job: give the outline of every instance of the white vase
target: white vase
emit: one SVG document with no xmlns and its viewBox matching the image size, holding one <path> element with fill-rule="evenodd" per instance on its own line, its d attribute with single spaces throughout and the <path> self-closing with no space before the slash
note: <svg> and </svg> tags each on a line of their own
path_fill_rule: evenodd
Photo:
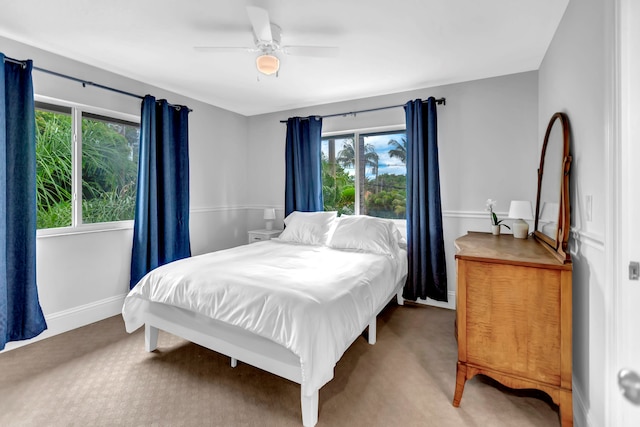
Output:
<svg viewBox="0 0 640 427">
<path fill-rule="evenodd" d="M 498 236 L 496 235 L 500 235 L 500 230 L 501 226 L 499 225 L 493 225 L 491 226 L 492 230 L 492 234 Z"/>
</svg>

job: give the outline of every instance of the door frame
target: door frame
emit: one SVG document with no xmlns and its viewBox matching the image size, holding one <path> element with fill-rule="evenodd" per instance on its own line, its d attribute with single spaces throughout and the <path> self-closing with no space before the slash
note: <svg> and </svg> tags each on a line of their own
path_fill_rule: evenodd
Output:
<svg viewBox="0 0 640 427">
<path fill-rule="evenodd" d="M 607 85 L 605 122 L 607 127 L 605 134 L 606 175 L 605 248 L 605 273 L 607 280 L 605 288 L 605 324 L 606 339 L 605 362 L 607 371 L 605 377 L 605 425 L 618 426 L 623 420 L 623 405 L 627 404 L 618 389 L 617 376 L 619 370 L 626 358 L 625 334 L 623 328 L 628 324 L 622 302 L 624 297 L 625 273 L 630 259 L 628 233 L 623 233 L 628 227 L 629 218 L 625 213 L 629 208 L 626 196 L 628 191 L 629 165 L 626 159 L 631 143 L 626 127 L 629 113 L 629 103 L 628 84 L 629 72 L 626 68 L 626 56 L 632 47 L 629 41 L 629 28 L 632 20 L 627 13 L 633 0 L 615 0 L 607 20 L 605 40 L 608 51 L 609 66 L 606 70 Z"/>
</svg>

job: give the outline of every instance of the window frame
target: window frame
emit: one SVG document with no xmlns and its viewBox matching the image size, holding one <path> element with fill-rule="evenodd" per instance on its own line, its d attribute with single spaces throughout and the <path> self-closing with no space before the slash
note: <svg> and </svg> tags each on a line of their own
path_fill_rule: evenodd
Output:
<svg viewBox="0 0 640 427">
<path fill-rule="evenodd" d="M 71 109 L 72 125 L 71 155 L 72 161 L 72 168 L 71 185 L 72 199 L 71 226 L 54 228 L 38 229 L 36 233 L 37 238 L 90 233 L 118 230 L 133 229 L 133 220 L 125 220 L 86 224 L 82 222 L 82 197 L 78 197 L 82 188 L 82 125 L 83 113 L 114 119 L 114 121 L 122 121 L 140 125 L 140 116 L 88 105 L 35 94 L 34 98 L 36 105 L 40 103 L 46 104 L 63 109 Z"/>
<path fill-rule="evenodd" d="M 333 137 L 349 137 L 353 136 L 354 140 L 354 145 L 357 146 L 354 162 L 355 185 L 354 214 L 361 215 L 360 206 L 361 192 L 360 173 L 362 167 L 360 159 L 361 157 L 361 146 L 360 142 L 362 136 L 367 136 L 371 134 L 383 133 L 404 132 L 406 136 L 406 125 L 402 124 L 400 125 L 392 125 L 375 127 L 359 128 L 356 129 L 322 132 L 321 137 L 322 140 Z M 406 219 L 392 219 L 397 224 L 403 225 L 406 224 Z"/>
</svg>

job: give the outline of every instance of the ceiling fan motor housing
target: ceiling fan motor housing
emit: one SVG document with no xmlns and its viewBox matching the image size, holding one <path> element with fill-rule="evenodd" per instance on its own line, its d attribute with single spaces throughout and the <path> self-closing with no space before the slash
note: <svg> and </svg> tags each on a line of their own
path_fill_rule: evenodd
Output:
<svg viewBox="0 0 640 427">
<path fill-rule="evenodd" d="M 254 42 L 257 47 L 265 53 L 271 53 L 281 48 L 281 28 L 277 25 L 272 23 L 270 24 L 271 32 L 271 40 L 259 40 L 254 32 Z"/>
</svg>

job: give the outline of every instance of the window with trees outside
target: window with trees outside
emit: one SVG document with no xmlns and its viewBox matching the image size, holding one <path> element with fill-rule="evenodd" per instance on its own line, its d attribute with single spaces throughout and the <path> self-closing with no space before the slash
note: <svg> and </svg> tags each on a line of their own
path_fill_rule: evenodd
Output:
<svg viewBox="0 0 640 427">
<path fill-rule="evenodd" d="M 135 206 L 139 137 L 139 123 L 121 118 L 115 113 L 106 115 L 101 111 L 99 115 L 82 107 L 36 102 L 36 139 L 37 229 L 44 229 L 79 226 L 85 224 L 90 224 L 129 220 L 133 219 Z"/>
<path fill-rule="evenodd" d="M 327 136 L 322 138 L 322 172 L 324 207 L 325 211 L 337 210 L 339 214 L 359 214 L 394 219 L 406 220 L 406 134 L 404 130 L 366 133 L 357 133 Z"/>
</svg>

